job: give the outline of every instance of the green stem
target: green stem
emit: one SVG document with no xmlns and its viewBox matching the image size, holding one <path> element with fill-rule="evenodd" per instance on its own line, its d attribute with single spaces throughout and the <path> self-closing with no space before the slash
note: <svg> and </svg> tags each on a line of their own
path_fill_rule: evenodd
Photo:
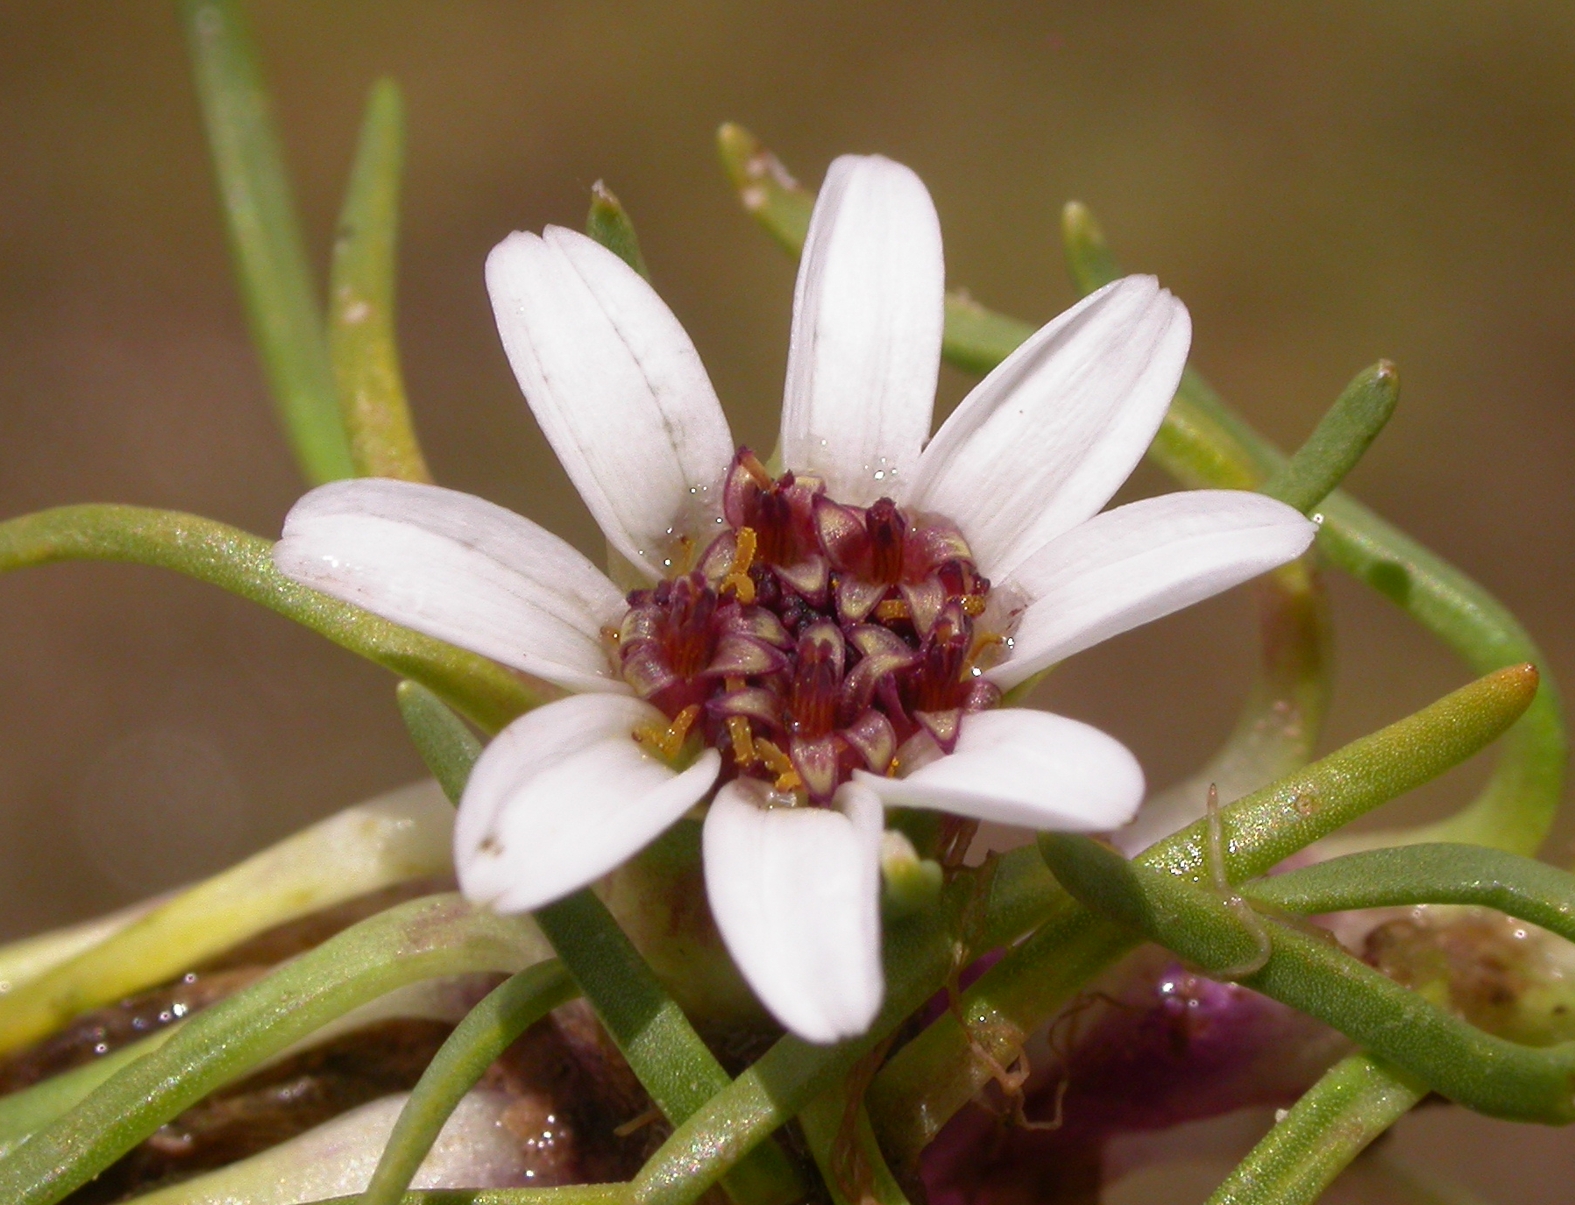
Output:
<svg viewBox="0 0 1575 1205">
<path fill-rule="evenodd" d="M 270 541 L 224 524 L 185 513 L 113 504 L 84 504 L 50 509 L 0 522 L 0 572 L 62 561 L 93 560 L 137 563 L 169 569 L 220 587 L 280 613 L 357 654 L 427 686 L 489 732 L 499 728 L 543 699 L 520 679 L 489 660 L 416 633 L 291 581 L 273 566 Z"/>
<path fill-rule="evenodd" d="M 432 977 L 488 971 L 515 972 L 537 958 L 537 939 L 527 926 L 474 909 L 454 895 L 417 900 L 371 917 L 278 969 L 263 980 L 190 1019 L 160 1047 L 123 1068 L 68 1113 L 30 1135 L 0 1162 L 0 1199 L 16 1205 L 51 1205 L 88 1181 L 163 1124 L 218 1087 L 350 1009 L 404 985 Z"/>
<path fill-rule="evenodd" d="M 361 1201 L 361 1205 L 398 1205 L 454 1109 L 488 1069 L 527 1028 L 574 995 L 572 981 L 561 963 L 554 960 L 527 967 L 492 991 L 460 1023 L 438 1051 L 407 1099 Z"/>
<path fill-rule="evenodd" d="M 451 866 L 452 812 L 425 783 L 345 810 L 168 899 L 137 920 L 0 998 L 0 1051 L 12 1050 L 48 1035 L 78 1014 L 166 981 L 259 932 L 351 898 L 407 880 L 446 872 Z"/>
<path fill-rule="evenodd" d="M 1269 907 L 1305 915 L 1372 908 L 1426 904 L 1460 904 L 1492 908 L 1575 941 L 1575 876 L 1530 858 L 1473 845 L 1437 843 L 1410 845 L 1355 853 L 1242 885 L 1243 895 Z"/>
<path fill-rule="evenodd" d="M 1575 1041 L 1544 1047 L 1523 1046 L 1478 1029 L 1371 968 L 1328 939 L 1254 913 L 1176 875 L 1132 862 L 1088 837 L 1044 832 L 1038 839 L 1039 850 L 1059 880 L 1080 902 L 1219 977 L 1229 974 L 1243 985 L 1325 1022 L 1455 1102 L 1492 1117 L 1556 1124 L 1575 1122 Z M 1262 968 L 1240 973 L 1224 970 L 1256 965 Z"/>
<path fill-rule="evenodd" d="M 887 998 L 878 1016 L 865 1036 L 832 1046 L 814 1046 L 791 1036 L 784 1037 L 722 1092 L 711 1098 L 670 1136 L 632 1182 L 632 1205 L 689 1205 L 746 1154 L 829 1089 L 928 998 L 953 967 L 958 953 L 955 935 L 975 900 L 976 886 L 970 873 L 954 878 L 933 908 L 888 926 L 882 944 Z"/>
<path fill-rule="evenodd" d="M 866 1109 L 861 1104 L 856 1108 L 851 1145 L 844 1145 L 848 1103 L 846 1091 L 839 1087 L 825 1092 L 801 1112 L 799 1119 L 812 1156 L 835 1205 L 909 1205 L 908 1200 L 886 1162 L 871 1127 Z"/>
<path fill-rule="evenodd" d="M 1414 1106 L 1426 1093 L 1426 1087 L 1408 1075 L 1367 1054 L 1355 1054 L 1332 1067 L 1265 1136 L 1209 1199 L 1207 1205 L 1311 1205 L 1356 1156 Z"/>
<path fill-rule="evenodd" d="M 868 1097 L 872 1119 L 884 1148 L 899 1167 L 908 1167 L 951 1116 L 986 1084 L 992 1071 L 975 1053 L 980 1046 L 1001 1064 L 1011 1062 L 1025 1037 L 1045 1022 L 1088 980 L 1133 946 L 1133 937 L 1070 900 L 1057 886 L 1041 903 L 1047 920 L 964 993 L 959 1004 L 968 1031 L 948 1012 L 905 1046 L 876 1077 Z M 1252 878 L 1397 795 L 1437 775 L 1475 753 L 1511 727 L 1536 696 L 1538 676 L 1527 666 L 1492 673 L 1421 710 L 1223 808 L 1219 815 L 1227 875 L 1233 881 Z M 1138 863 L 1201 883 L 1208 882 L 1208 832 L 1201 820 L 1151 847 L 1137 858 Z M 1014 916 L 1033 914 L 1026 895 L 1038 885 L 1029 873 L 1018 869 Z"/>
<path fill-rule="evenodd" d="M 676 1126 L 733 1083 L 600 899 L 588 888 L 536 911 L 535 919 L 652 1100 Z M 461 723 L 436 697 L 402 696 L 403 712 L 420 753 L 457 803 L 481 749 Z M 801 1199 L 805 1191 L 795 1169 L 775 1144 L 766 1144 L 755 1151 L 723 1181 L 730 1195 L 742 1205 L 781 1205 Z"/>
<path fill-rule="evenodd" d="M 304 476 L 312 485 L 352 475 L 354 470 L 338 407 L 320 310 L 256 53 L 238 5 L 229 0 L 183 0 L 181 12 L 233 257 L 253 336 L 274 395 L 278 414 Z"/>
<path fill-rule="evenodd" d="M 381 79 L 374 86 L 369 97 L 351 177 L 337 231 L 330 274 L 328 344 L 344 424 L 357 474 L 426 482 L 432 480 L 411 421 L 399 359 L 395 326 L 396 248 L 400 173 L 403 165 L 404 121 L 401 96 L 393 80 Z"/>
<path fill-rule="evenodd" d="M 536 911 L 535 918 L 658 1109 L 675 1125 L 680 1125 L 733 1083 L 604 905 L 588 888 Z M 761 1144 L 721 1179 L 724 1187 L 739 1205 L 784 1205 L 802 1198 L 806 1190 L 792 1165 L 774 1143 Z"/>
</svg>

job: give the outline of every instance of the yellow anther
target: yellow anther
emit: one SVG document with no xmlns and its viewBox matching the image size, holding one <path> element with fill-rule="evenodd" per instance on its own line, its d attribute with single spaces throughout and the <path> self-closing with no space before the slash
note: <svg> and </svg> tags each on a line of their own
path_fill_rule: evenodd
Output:
<svg viewBox="0 0 1575 1205">
<path fill-rule="evenodd" d="M 901 599 L 889 599 L 879 603 L 875 609 L 876 618 L 882 621 L 906 620 L 911 618 L 911 612 L 907 602 Z"/>
<path fill-rule="evenodd" d="M 772 740 L 761 738 L 754 742 L 757 753 L 768 769 L 779 775 L 793 770 L 791 759 Z"/>
<path fill-rule="evenodd" d="M 683 709 L 664 729 L 652 724 L 643 724 L 636 727 L 632 735 L 636 742 L 649 748 L 668 761 L 674 760 L 681 750 L 691 727 L 699 716 L 701 709 L 699 705 L 693 704 Z"/>
<path fill-rule="evenodd" d="M 727 718 L 726 724 L 732 744 L 736 764 L 742 768 L 753 764 L 759 759 L 752 736 L 751 728 L 748 720 L 745 716 L 734 715 Z"/>
<path fill-rule="evenodd" d="M 755 585 L 747 573 L 754 560 L 757 547 L 757 537 L 752 528 L 745 526 L 738 529 L 735 535 L 735 547 L 731 566 L 720 586 L 721 592 L 733 592 L 742 604 L 747 605 L 753 602 L 755 597 Z"/>
<path fill-rule="evenodd" d="M 802 779 L 795 770 L 790 770 L 778 776 L 773 787 L 780 792 L 793 792 L 798 790 L 803 786 Z"/>
<path fill-rule="evenodd" d="M 963 610 L 971 617 L 977 618 L 986 610 L 987 602 L 982 596 L 974 595 L 965 595 L 960 599 Z"/>
</svg>

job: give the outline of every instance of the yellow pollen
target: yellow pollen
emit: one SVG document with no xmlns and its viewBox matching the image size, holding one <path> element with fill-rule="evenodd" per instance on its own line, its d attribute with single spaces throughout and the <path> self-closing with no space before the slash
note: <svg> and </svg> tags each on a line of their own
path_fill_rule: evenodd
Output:
<svg viewBox="0 0 1575 1205">
<path fill-rule="evenodd" d="M 792 765 L 791 759 L 773 742 L 768 739 L 763 738 L 754 742 L 756 751 L 769 770 L 778 775 L 774 785 L 778 791 L 793 791 L 802 787 L 802 779 Z"/>
<path fill-rule="evenodd" d="M 884 621 L 906 620 L 911 618 L 911 613 L 906 601 L 899 599 L 889 599 L 879 603 L 875 609 L 877 619 Z"/>
<path fill-rule="evenodd" d="M 987 605 L 986 601 L 983 597 L 976 595 L 966 595 L 961 598 L 961 605 L 966 614 L 975 618 L 983 614 Z"/>
<path fill-rule="evenodd" d="M 746 717 L 735 715 L 727 718 L 726 724 L 732 743 L 736 764 L 741 768 L 751 766 L 758 758 L 749 722 Z"/>
<path fill-rule="evenodd" d="M 748 525 L 737 529 L 732 564 L 720 587 L 720 592 L 733 591 L 741 604 L 748 605 L 755 600 L 755 585 L 747 573 L 753 562 L 757 546 L 757 535 Z"/>
<path fill-rule="evenodd" d="M 700 714 L 701 709 L 698 704 L 691 704 L 683 709 L 666 728 L 660 728 L 653 724 L 643 724 L 636 727 L 632 735 L 636 742 L 651 749 L 666 760 L 671 761 L 678 755 L 692 726 Z"/>
</svg>

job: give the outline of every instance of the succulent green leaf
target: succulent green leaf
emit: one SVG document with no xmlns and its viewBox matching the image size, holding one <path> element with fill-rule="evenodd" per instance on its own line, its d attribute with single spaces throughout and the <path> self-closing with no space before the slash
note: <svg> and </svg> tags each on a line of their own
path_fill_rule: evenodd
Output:
<svg viewBox="0 0 1575 1205">
<path fill-rule="evenodd" d="M 490 992 L 460 1023 L 438 1051 L 407 1099 L 362 1199 L 362 1205 L 398 1205 L 454 1109 L 486 1071 L 525 1030 L 575 994 L 571 979 L 560 962 L 552 960 L 527 967 Z"/>
<path fill-rule="evenodd" d="M 191 1018 L 162 1045 L 122 1068 L 73 1109 L 27 1137 L 0 1160 L 0 1199 L 16 1205 L 53 1205 L 196 1101 L 337 1017 L 400 986 L 433 977 L 487 971 L 515 972 L 540 959 L 540 938 L 531 925 L 473 908 L 456 896 L 436 896 L 413 901 L 367 919 L 285 965 L 254 985 Z"/>
<path fill-rule="evenodd" d="M 1208 1200 L 1207 1205 L 1311 1205 L 1354 1158 L 1425 1096 L 1428 1090 L 1419 1080 L 1371 1055 L 1360 1053 L 1347 1057 L 1328 1071 L 1267 1134 Z"/>
<path fill-rule="evenodd" d="M 235 266 L 253 337 L 273 393 L 278 415 L 306 481 L 316 484 L 353 475 L 354 467 L 340 414 L 324 332 L 322 316 L 257 55 L 239 5 L 230 0 L 182 0 L 181 14 Z"/>
<path fill-rule="evenodd" d="M 233 527 L 190 514 L 114 504 L 85 504 L 51 509 L 0 522 L 0 572 L 74 559 L 129 562 L 166 568 L 221 587 L 275 611 L 315 631 L 347 649 L 430 688 L 487 731 L 495 731 L 544 700 L 522 680 L 491 661 L 398 626 L 351 605 L 303 587 L 283 576 L 272 564 L 271 542 Z"/>
<path fill-rule="evenodd" d="M 369 96 L 347 193 L 336 232 L 329 284 L 328 346 L 343 420 L 356 473 L 428 483 L 432 480 L 411 421 L 399 359 L 395 318 L 399 189 L 403 160 L 404 130 L 403 101 L 392 79 L 377 81 Z"/>
<path fill-rule="evenodd" d="M 1388 360 L 1383 360 L 1360 373 L 1347 385 L 1305 443 L 1292 456 L 1262 487 L 1262 491 L 1305 513 L 1312 513 L 1355 465 L 1387 423 L 1399 398 L 1399 371 Z"/>
<path fill-rule="evenodd" d="M 602 181 L 598 180 L 591 187 L 592 198 L 586 221 L 586 234 L 615 254 L 646 279 L 650 277 L 631 218 L 617 197 Z"/>
</svg>

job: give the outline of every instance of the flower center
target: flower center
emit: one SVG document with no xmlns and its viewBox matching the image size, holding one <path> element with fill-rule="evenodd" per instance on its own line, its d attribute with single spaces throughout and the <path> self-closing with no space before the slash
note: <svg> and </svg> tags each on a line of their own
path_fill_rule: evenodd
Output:
<svg viewBox="0 0 1575 1205">
<path fill-rule="evenodd" d="M 722 750 L 726 776 L 761 778 L 795 801 L 826 804 L 856 768 L 887 775 L 954 748 L 962 716 L 997 704 L 1001 693 L 980 675 L 1000 654 L 1006 630 L 993 631 L 990 582 L 978 574 L 968 546 L 954 526 L 940 517 L 906 512 L 886 497 L 863 509 L 829 499 L 821 481 L 788 473 L 773 479 L 753 454 L 740 448 L 724 487 L 725 530 L 705 549 L 692 573 L 629 594 L 629 609 L 616 634 L 616 659 L 624 680 L 671 721 L 666 731 L 635 734 L 670 757 L 690 738 Z"/>
</svg>

